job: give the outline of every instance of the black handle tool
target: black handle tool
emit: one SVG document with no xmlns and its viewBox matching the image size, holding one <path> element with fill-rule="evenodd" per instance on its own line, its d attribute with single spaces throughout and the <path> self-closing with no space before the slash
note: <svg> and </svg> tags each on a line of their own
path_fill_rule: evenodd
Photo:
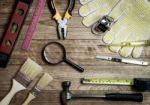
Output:
<svg viewBox="0 0 150 105">
<path fill-rule="evenodd" d="M 67 105 L 67 102 L 72 99 L 103 99 L 113 101 L 129 101 L 138 102 L 142 102 L 143 100 L 143 94 L 141 93 L 137 93 L 125 94 L 121 93 L 123 94 L 117 93 L 112 93 L 101 95 L 85 94 L 72 94 L 72 93 L 69 89 L 71 85 L 71 82 L 70 81 L 66 81 L 62 83 L 63 90 L 60 95 L 61 100 L 62 104 L 63 105 Z"/>
<path fill-rule="evenodd" d="M 72 17 L 72 12 L 74 8 L 75 4 L 75 0 L 68 0 L 68 6 L 66 11 L 63 17 L 61 16 L 59 11 L 56 7 L 54 0 L 48 0 L 48 2 L 49 8 L 52 14 L 53 19 L 55 19 L 57 21 L 58 25 L 57 31 L 59 32 L 58 37 L 59 35 L 59 38 L 64 40 L 67 36 L 68 27 L 67 24 L 68 20 Z"/>
</svg>

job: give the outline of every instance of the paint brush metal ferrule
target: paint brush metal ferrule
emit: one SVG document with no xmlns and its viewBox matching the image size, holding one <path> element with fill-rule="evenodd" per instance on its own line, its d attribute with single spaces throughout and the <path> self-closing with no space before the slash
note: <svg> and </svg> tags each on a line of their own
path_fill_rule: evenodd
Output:
<svg viewBox="0 0 150 105">
<path fill-rule="evenodd" d="M 96 58 L 97 59 L 105 60 L 117 62 L 129 64 L 133 64 L 138 65 L 146 66 L 150 63 L 147 62 L 135 60 L 130 59 L 118 58 L 106 56 L 103 56 L 97 55 Z"/>
<path fill-rule="evenodd" d="M 31 101 L 37 97 L 37 96 L 41 91 L 43 89 L 47 86 L 48 86 L 49 83 L 53 80 L 52 75 L 51 77 L 48 73 L 44 73 L 42 77 L 40 79 L 36 85 L 35 87 L 34 85 L 34 87 L 30 93 L 29 94 L 27 98 L 22 105 L 28 105 Z"/>
<path fill-rule="evenodd" d="M 38 94 L 42 91 L 37 87 L 35 86 L 33 90 L 31 91 L 31 95 L 32 93 L 35 97 L 39 95 Z"/>
<path fill-rule="evenodd" d="M 9 105 L 10 102 L 14 95 L 18 92 L 22 90 L 25 90 L 29 85 L 32 81 L 33 80 L 40 74 L 42 73 L 42 67 L 40 66 L 29 58 L 28 58 L 21 68 L 17 75 L 13 78 L 12 82 L 12 86 L 11 89 L 5 97 L 0 101 L 0 105 Z"/>
<path fill-rule="evenodd" d="M 31 79 L 27 77 L 23 74 L 21 72 L 17 72 L 19 73 L 13 78 L 18 82 L 21 83 L 23 86 L 28 87 L 29 85 L 32 81 Z"/>
</svg>

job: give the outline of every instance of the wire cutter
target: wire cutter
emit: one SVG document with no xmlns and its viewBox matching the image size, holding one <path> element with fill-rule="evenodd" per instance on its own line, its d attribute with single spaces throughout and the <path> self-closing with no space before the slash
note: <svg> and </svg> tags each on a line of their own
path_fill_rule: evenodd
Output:
<svg viewBox="0 0 150 105">
<path fill-rule="evenodd" d="M 65 13 L 64 18 L 61 16 L 57 8 L 56 7 L 55 2 L 54 4 L 54 0 L 49 0 L 48 3 L 49 1 L 48 5 L 49 3 L 49 7 L 52 14 L 54 20 L 55 19 L 57 21 L 58 25 L 59 38 L 61 39 L 65 39 L 67 36 L 67 24 L 68 18 L 69 20 L 72 16 L 72 11 L 74 8 L 75 4 L 75 0 L 68 0 L 69 2 L 68 3 L 68 7 Z"/>
</svg>

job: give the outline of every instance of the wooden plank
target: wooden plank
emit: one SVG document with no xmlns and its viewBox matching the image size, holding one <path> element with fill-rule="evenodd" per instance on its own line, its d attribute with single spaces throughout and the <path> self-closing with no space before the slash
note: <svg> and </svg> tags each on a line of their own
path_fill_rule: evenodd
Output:
<svg viewBox="0 0 150 105">
<path fill-rule="evenodd" d="M 106 48 L 102 47 L 98 47 L 99 44 L 103 44 L 102 38 L 103 36 L 92 35 L 90 28 L 85 28 L 81 22 L 82 20 L 78 13 L 78 10 L 80 7 L 79 1 L 76 1 L 76 5 L 73 13 L 73 17 L 68 22 L 68 33 L 67 40 L 63 41 L 59 41 L 66 47 L 67 53 L 67 57 L 84 68 L 86 72 L 82 73 L 77 72 L 76 70 L 65 63 L 62 63 L 56 66 L 52 66 L 45 63 L 41 57 L 41 53 L 44 46 L 49 42 L 58 41 L 57 38 L 56 25 L 57 27 L 56 21 L 52 20 L 52 16 L 46 4 L 35 32 L 33 39 L 32 44 L 29 51 L 25 51 L 21 49 L 21 45 L 25 36 L 26 32 L 31 21 L 32 16 L 38 0 L 34 0 L 34 1 L 30 10 L 27 18 L 21 32 L 14 51 L 12 54 L 8 67 L 5 69 L 0 68 L 0 101 L 8 92 L 12 84 L 11 81 L 12 79 L 19 70 L 22 64 L 23 64 L 27 57 L 30 57 L 43 67 L 43 70 L 53 76 L 54 80 L 50 83 L 48 87 L 45 88 L 37 98 L 30 103 L 30 105 L 60 105 L 59 94 L 62 89 L 61 84 L 62 82 L 67 80 L 72 81 L 72 85 L 70 89 L 71 89 L 73 93 L 99 93 L 122 92 L 128 92 L 135 91 L 129 86 L 120 86 L 98 85 L 84 85 L 80 84 L 80 78 L 87 77 L 116 78 L 114 77 L 121 78 L 125 78 L 129 79 L 138 78 L 149 78 L 150 74 L 150 66 L 145 67 L 132 65 L 123 64 L 105 61 L 98 60 L 94 59 L 96 54 L 112 56 L 119 57 L 119 55 L 112 53 Z M 114 102 L 102 100 L 74 100 L 67 103 L 70 105 L 130 105 L 149 105 L 150 101 L 150 92 L 144 92 L 144 103 L 124 102 Z M 7 22 L 11 13 L 13 5 L 16 0 L 0 0 L 0 36 L 2 36 L 4 31 L 7 26 Z M 26 91 L 22 91 L 15 95 L 15 96 L 12 100 L 10 105 L 19 105 L 23 102 L 27 95 L 29 91 L 34 85 L 38 78 L 36 78 Z M 144 48 L 144 50 L 139 60 L 142 60 L 150 62 L 150 47 Z M 65 0 L 56 0 L 56 4 L 62 15 L 64 13 L 67 4 Z"/>
</svg>

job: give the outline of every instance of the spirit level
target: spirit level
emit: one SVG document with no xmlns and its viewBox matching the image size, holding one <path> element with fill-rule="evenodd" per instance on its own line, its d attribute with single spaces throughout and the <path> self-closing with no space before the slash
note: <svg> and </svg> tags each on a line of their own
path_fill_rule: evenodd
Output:
<svg viewBox="0 0 150 105">
<path fill-rule="evenodd" d="M 30 6 L 33 0 L 17 0 L 13 13 L 8 26 L 1 40 L 0 41 L 0 67 L 6 67 L 10 57 L 13 50 L 18 37 L 21 29 L 22 27 L 27 14 Z"/>
</svg>

